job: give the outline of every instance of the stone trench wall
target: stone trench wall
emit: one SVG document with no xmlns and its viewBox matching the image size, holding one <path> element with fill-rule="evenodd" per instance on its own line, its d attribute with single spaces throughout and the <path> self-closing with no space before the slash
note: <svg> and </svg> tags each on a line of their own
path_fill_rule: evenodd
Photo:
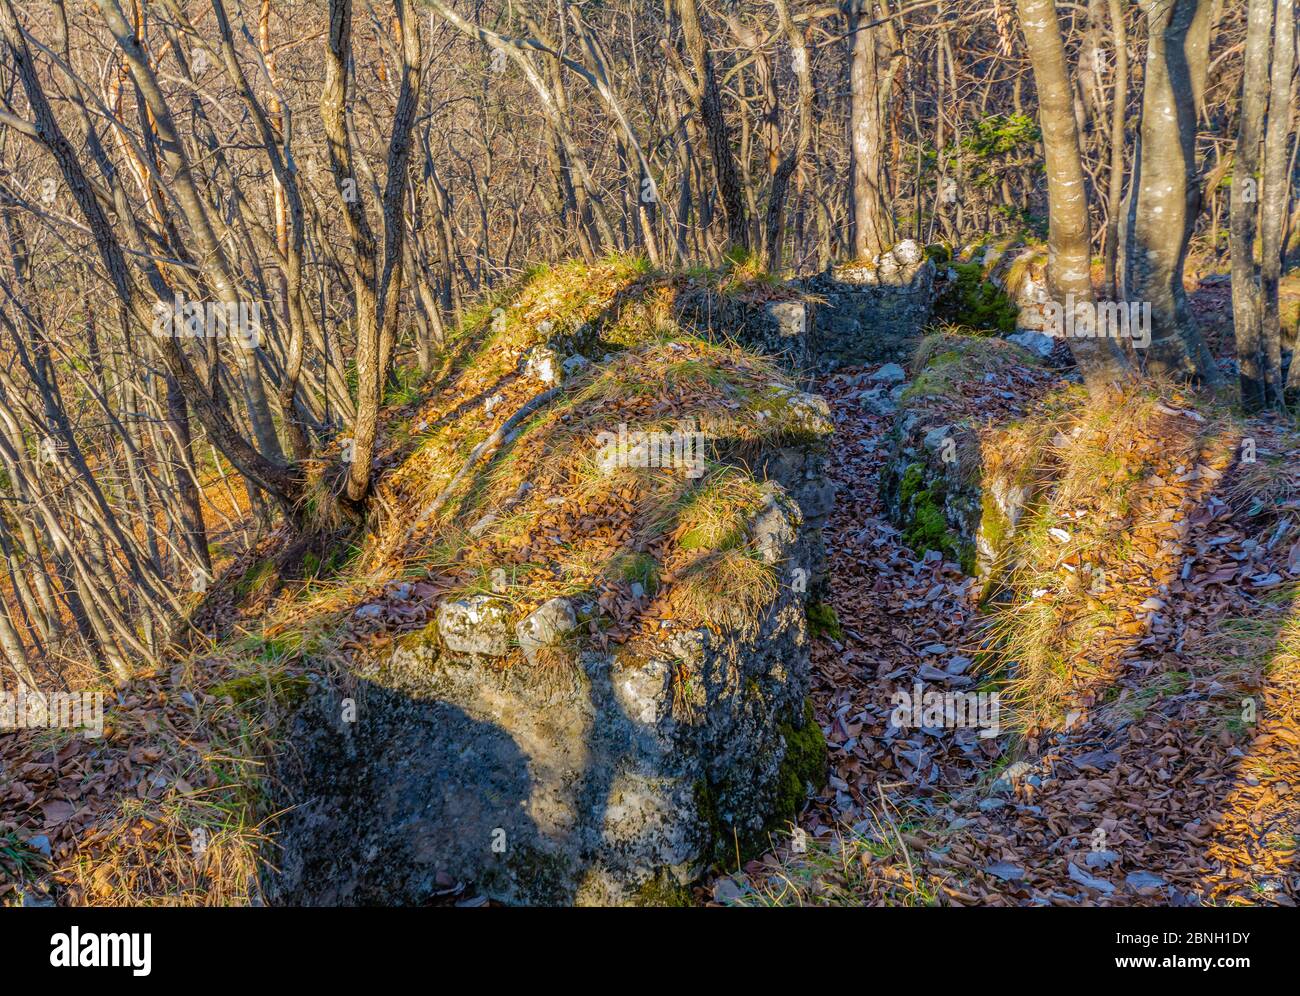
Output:
<svg viewBox="0 0 1300 996">
<path fill-rule="evenodd" d="M 815 276 L 793 280 L 777 291 L 780 299 L 756 303 L 705 292 L 685 297 L 679 304 L 679 318 L 697 327 L 722 330 L 747 347 L 775 357 L 790 370 L 806 374 L 871 363 L 904 363 L 909 359 L 930 320 L 935 298 L 935 267 L 915 241 L 906 240 L 872 260 L 834 266 Z"/>
<path fill-rule="evenodd" d="M 906 362 L 914 350 L 931 315 L 935 291 L 935 269 L 922 248 L 913 240 L 906 240 L 872 260 L 838 265 L 801 283 L 805 293 L 819 301 L 811 324 L 815 365 L 820 370 L 871 363 Z"/>
<path fill-rule="evenodd" d="M 811 323 L 815 312 L 798 282 L 791 282 L 775 290 L 781 297 L 759 303 L 706 290 L 684 295 L 676 303 L 677 319 L 684 326 L 711 331 L 733 339 L 746 348 L 774 357 L 786 369 L 796 373 L 807 370 L 812 362 L 814 344 L 810 335 Z"/>
<path fill-rule="evenodd" d="M 409 637 L 375 673 L 316 696 L 297 719 L 295 760 L 283 766 L 289 812 L 282 822 L 280 871 L 267 884 L 272 902 L 290 904 L 421 904 L 471 882 L 478 894 L 512 904 L 669 904 L 689 898 L 688 886 L 715 860 L 767 849 L 770 830 L 784 829 L 825 773 L 825 744 L 807 706 L 810 655 L 805 606 L 826 581 L 821 529 L 834 495 L 823 471 L 830 415 L 822 399 L 792 391 L 789 403 L 804 406 L 822 441 L 747 455 L 749 470 L 767 481 L 768 499 L 749 530 L 757 553 L 776 568 L 780 582 L 774 599 L 753 617 L 726 613 L 710 628 L 676 631 L 651 646 L 581 651 L 572 665 L 555 668 L 539 681 L 535 667 L 501 667 L 513 641 L 524 650 L 550 642 L 600 610 L 588 599 L 553 599 L 524 619 L 514 619 L 507 604 L 486 594 L 445 602 L 427 629 Z M 340 722 L 344 698 L 355 701 L 359 722 Z"/>
<path fill-rule="evenodd" d="M 981 361 L 1034 363 L 1031 353 L 1018 345 L 992 338 L 966 340 L 960 371 L 951 384 L 942 376 L 926 376 L 939 371 L 954 355 L 938 347 L 924 366 L 912 372 L 914 380 L 904 388 L 889 437 L 889 458 L 881 473 L 881 492 L 889 518 L 902 530 L 905 539 L 917 552 L 936 550 L 960 565 L 967 574 L 989 583 L 1006 565 L 1006 554 L 1027 507 L 1037 496 L 1023 466 L 991 466 L 982 453 L 981 437 L 969 418 L 957 415 L 946 391 L 965 380 L 982 378 Z"/>
<path fill-rule="evenodd" d="M 937 300 L 950 301 L 960 279 L 956 267 L 976 267 L 981 286 L 998 289 L 1013 312 L 1015 328 L 998 334 L 1042 359 L 1052 358 L 1058 365 L 1069 361 L 1068 344 L 1052 335 L 1047 309 L 1046 252 L 1044 246 L 1003 243 L 965 247 L 946 265 L 939 269 L 915 240 L 905 240 L 873 259 L 834 265 L 822 273 L 790 281 L 780 291 L 782 299 L 759 303 L 731 300 L 719 295 L 700 295 L 683 303 L 683 314 L 701 327 L 722 329 L 748 347 L 778 357 L 789 369 L 806 374 L 831 371 L 842 367 L 885 363 L 908 364 L 934 315 Z M 958 324 L 974 320 L 958 315 Z"/>
</svg>

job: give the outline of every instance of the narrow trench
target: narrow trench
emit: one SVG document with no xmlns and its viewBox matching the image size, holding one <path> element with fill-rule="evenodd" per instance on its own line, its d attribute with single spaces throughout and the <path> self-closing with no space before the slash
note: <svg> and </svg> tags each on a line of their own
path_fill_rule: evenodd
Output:
<svg viewBox="0 0 1300 996">
<path fill-rule="evenodd" d="M 1068 662 L 1073 712 L 1047 730 L 1021 730 L 1006 709 L 984 724 L 895 720 L 901 693 L 968 692 L 991 686 L 977 659 L 991 636 L 978 582 L 937 552 L 916 553 L 888 518 L 880 482 L 890 459 L 895 415 L 887 390 L 870 390 L 881 368 L 865 367 L 820 378 L 814 389 L 829 402 L 837 438 L 827 468 L 838 493 L 825 533 L 831 583 L 827 598 L 839 631 L 817 633 L 812 646 L 811 697 L 828 746 L 829 782 L 810 799 L 790 834 L 775 838 L 772 852 L 710 883 L 713 901 L 985 905 L 1195 905 L 1267 902 L 1290 906 L 1300 798 L 1295 791 L 1295 588 L 1300 544 L 1288 538 L 1294 501 L 1277 503 L 1249 483 L 1221 437 L 1188 455 L 1157 418 L 1205 419 L 1156 403 L 1161 416 L 1124 434 L 1134 445 L 1133 512 L 1123 514 L 1122 550 L 1105 569 L 1119 568 L 1101 597 L 1062 587 L 1067 604 L 1043 607 L 1048 620 L 1074 626 L 1076 603 L 1095 602 L 1111 615 Z M 1261 417 L 1235 430 L 1274 455 L 1287 453 L 1288 425 Z M 1009 422 L 1034 393 L 991 388 L 1009 409 L 990 417 Z M 1101 489 L 1075 516 L 1109 513 Z M 861 859 L 865 871 L 843 873 L 844 863 Z"/>
<path fill-rule="evenodd" d="M 886 388 L 873 392 L 884 398 L 863 403 L 877 367 L 863 367 L 822 378 L 816 388 L 831 404 L 837 442 L 827 469 L 838 490 L 826 537 L 831 577 L 830 602 L 843 633 L 823 633 L 812 644 L 812 693 L 819 723 L 827 733 L 831 773 L 826 788 L 813 799 L 805 813 L 803 829 L 820 838 L 844 826 L 857 827 L 882 805 L 881 793 L 894 806 L 927 810 L 932 796 L 970 786 L 996 758 L 995 741 L 979 738 L 974 730 L 925 729 L 883 741 L 873 738 L 894 707 L 891 697 L 896 689 L 910 689 L 916 680 L 955 691 L 972 686 L 975 581 L 936 552 L 917 554 L 906 545 L 900 532 L 887 520 L 879 479 L 889 454 L 889 436 L 894 416 Z"/>
</svg>

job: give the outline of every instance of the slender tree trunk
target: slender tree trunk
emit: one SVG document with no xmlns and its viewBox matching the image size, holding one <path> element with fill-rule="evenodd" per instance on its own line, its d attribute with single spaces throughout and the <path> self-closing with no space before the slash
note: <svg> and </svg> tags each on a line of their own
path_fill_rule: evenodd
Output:
<svg viewBox="0 0 1300 996">
<path fill-rule="evenodd" d="M 1263 352 L 1262 317 L 1262 298 L 1254 252 L 1259 196 L 1258 167 L 1269 81 L 1269 44 L 1272 27 L 1274 0 L 1250 0 L 1247 17 L 1247 31 L 1238 135 L 1231 193 L 1231 220 L 1232 293 L 1236 347 L 1242 403 L 1247 411 L 1256 411 L 1268 405 L 1266 363 Z"/>
<path fill-rule="evenodd" d="M 381 393 L 379 323 L 377 289 L 377 247 L 361 198 L 360 181 L 354 168 L 346 115 L 351 47 L 352 0 L 330 0 L 325 76 L 320 103 L 330 162 L 353 250 L 353 310 L 356 339 L 355 361 L 358 384 L 346 494 L 352 502 L 362 502 L 368 492 Z"/>
<path fill-rule="evenodd" d="M 1144 79 L 1140 145 L 1141 155 L 1135 161 L 1131 192 L 1129 250 L 1124 269 L 1124 298 L 1150 305 L 1152 329 L 1146 360 L 1147 370 L 1181 377 L 1198 376 L 1210 384 L 1218 381 L 1217 369 L 1197 329 L 1183 286 L 1185 260 L 1201 202 L 1195 151 L 1197 108 L 1204 83 L 1205 64 L 1199 43 L 1209 11 L 1203 0 L 1142 0 L 1148 28 L 1148 55 Z"/>
<path fill-rule="evenodd" d="M 422 74 L 422 50 L 418 18 L 411 0 L 394 0 L 395 20 L 400 37 L 401 79 L 386 158 L 387 173 L 382 203 L 384 234 L 384 255 L 377 296 L 377 312 L 380 323 L 378 383 L 381 397 L 390 370 L 397 331 L 397 311 L 401 296 L 404 256 L 402 246 L 407 237 L 404 214 L 407 184 L 407 173 L 414 122 L 419 103 Z"/>
<path fill-rule="evenodd" d="M 780 269 L 784 237 L 783 213 L 790 179 L 802 160 L 811 141 L 814 92 L 808 51 L 801 31 L 793 22 L 786 0 L 773 0 L 780 26 L 791 48 L 794 69 L 799 86 L 798 133 L 795 147 L 777 164 L 772 176 L 764 239 L 768 271 L 775 273 Z M 780 141 L 775 138 L 772 142 L 773 149 Z M 775 96 L 775 80 L 771 85 Z"/>
<path fill-rule="evenodd" d="M 25 647 L 11 621 L 7 605 L 0 599 L 0 651 L 24 691 L 33 692 L 38 690 L 37 682 L 29 667 Z"/>
<path fill-rule="evenodd" d="M 1260 203 L 1261 281 L 1261 330 L 1267 392 L 1270 404 L 1284 405 L 1281 360 L 1281 327 L 1279 303 L 1279 284 L 1281 275 L 1284 229 L 1289 205 L 1291 189 L 1288 182 L 1290 143 L 1293 109 L 1290 98 L 1293 72 L 1295 65 L 1295 0 L 1276 0 L 1270 94 L 1267 126 L 1265 135 Z"/>
<path fill-rule="evenodd" d="M 720 92 L 708 43 L 701 26 L 696 0 L 675 0 L 683 31 L 683 36 L 697 79 L 697 109 L 706 131 L 714 172 L 727 224 L 729 250 L 749 250 L 750 239 L 738 166 L 723 111 Z"/>
<path fill-rule="evenodd" d="M 870 0 L 851 0 L 849 26 L 852 37 L 850 77 L 850 125 L 852 168 L 853 246 L 857 258 L 874 258 L 892 246 L 894 239 L 893 219 L 886 193 L 884 169 L 884 123 L 878 29 L 864 27 L 873 19 L 875 4 Z"/>
<path fill-rule="evenodd" d="M 166 399 L 169 425 L 177 466 L 175 476 L 181 504 L 181 527 L 190 552 L 205 571 L 211 573 L 211 563 L 208 551 L 208 540 L 203 517 L 199 490 L 196 481 L 188 407 L 183 392 L 174 377 L 167 375 L 166 380 Z"/>
<path fill-rule="evenodd" d="M 1110 153 L 1106 242 L 1105 251 L 1105 295 L 1112 300 L 1118 296 L 1117 274 L 1120 222 L 1123 206 L 1125 128 L 1128 88 L 1128 62 L 1126 28 L 1122 0 L 1109 0 L 1109 13 L 1115 60 L 1115 71 L 1112 98 L 1110 137 Z"/>
<path fill-rule="evenodd" d="M 1072 89 L 1067 71 L 1063 41 L 1053 0 L 1018 0 L 1018 9 L 1039 97 L 1039 113 L 1045 155 L 1049 202 L 1048 283 L 1053 298 L 1064 310 L 1071 303 L 1089 308 L 1095 303 L 1090 274 L 1090 231 L 1087 196 L 1080 155 Z M 1070 339 L 1070 346 L 1091 389 L 1102 390 L 1126 374 L 1128 363 L 1112 338 Z"/>
</svg>

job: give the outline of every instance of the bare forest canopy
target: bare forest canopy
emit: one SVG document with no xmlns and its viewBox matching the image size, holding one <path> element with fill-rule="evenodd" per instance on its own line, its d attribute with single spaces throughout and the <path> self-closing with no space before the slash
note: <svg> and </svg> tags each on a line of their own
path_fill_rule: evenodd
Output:
<svg viewBox="0 0 1300 996">
<path fill-rule="evenodd" d="M 1253 408 L 1286 404 L 1277 283 L 1298 248 L 1293 0 L 1077 0 L 849 0 L 705 0 L 469 3 L 462 0 L 0 0 L 0 500 L 0 550 L 6 565 L 0 631 L 7 680 L 33 684 L 33 667 L 71 684 L 157 660 L 219 571 L 279 520 L 304 533 L 365 522 L 372 509 L 382 406 L 444 373 L 466 315 L 541 261 L 636 253 L 660 270 L 744 265 L 773 274 L 807 274 L 848 259 L 872 259 L 904 237 L 948 251 L 994 238 L 1049 242 L 1052 293 L 1150 301 L 1155 335 L 1148 356 L 1134 359 L 1104 340 L 1075 351 L 1090 382 L 1144 370 L 1216 385 L 1224 382 L 1186 304 L 1182 276 L 1232 268 L 1242 401 Z"/>
</svg>

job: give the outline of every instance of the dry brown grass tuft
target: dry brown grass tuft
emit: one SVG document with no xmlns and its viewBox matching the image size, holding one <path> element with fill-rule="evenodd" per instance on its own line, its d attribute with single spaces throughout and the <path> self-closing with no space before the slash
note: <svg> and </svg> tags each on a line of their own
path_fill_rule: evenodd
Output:
<svg viewBox="0 0 1300 996">
<path fill-rule="evenodd" d="M 732 620 L 751 620 L 760 615 L 776 596 L 778 590 L 777 571 L 751 551 L 734 549 L 704 554 L 679 572 L 672 602 L 684 623 L 702 625 L 709 624 L 717 626 Z"/>
<path fill-rule="evenodd" d="M 152 803 L 129 798 L 122 801 L 115 818 L 99 826 L 82 840 L 73 861 L 58 873 L 78 904 L 101 906 L 243 906 L 261 903 L 260 873 L 271 847 L 265 821 L 249 824 L 233 818 L 222 804 L 197 796 Z"/>
<path fill-rule="evenodd" d="M 1040 497 L 1023 515 L 1007 549 L 1006 600 L 988 620 L 989 665 L 1005 669 L 1008 681 L 1003 693 L 1015 726 L 1023 730 L 1056 728 L 1112 678 L 1121 652 L 1147 631 L 1138 608 L 1174 575 L 1182 554 L 1176 540 L 1187 532 L 1186 518 L 1223 476 L 1233 460 L 1234 430 L 1222 412 L 1197 413 L 1177 391 L 1165 385 L 1143 386 L 1101 400 L 1075 388 L 1051 397 L 1036 415 L 984 439 L 984 453 L 994 455 L 1003 476 L 1029 484 Z"/>
</svg>

